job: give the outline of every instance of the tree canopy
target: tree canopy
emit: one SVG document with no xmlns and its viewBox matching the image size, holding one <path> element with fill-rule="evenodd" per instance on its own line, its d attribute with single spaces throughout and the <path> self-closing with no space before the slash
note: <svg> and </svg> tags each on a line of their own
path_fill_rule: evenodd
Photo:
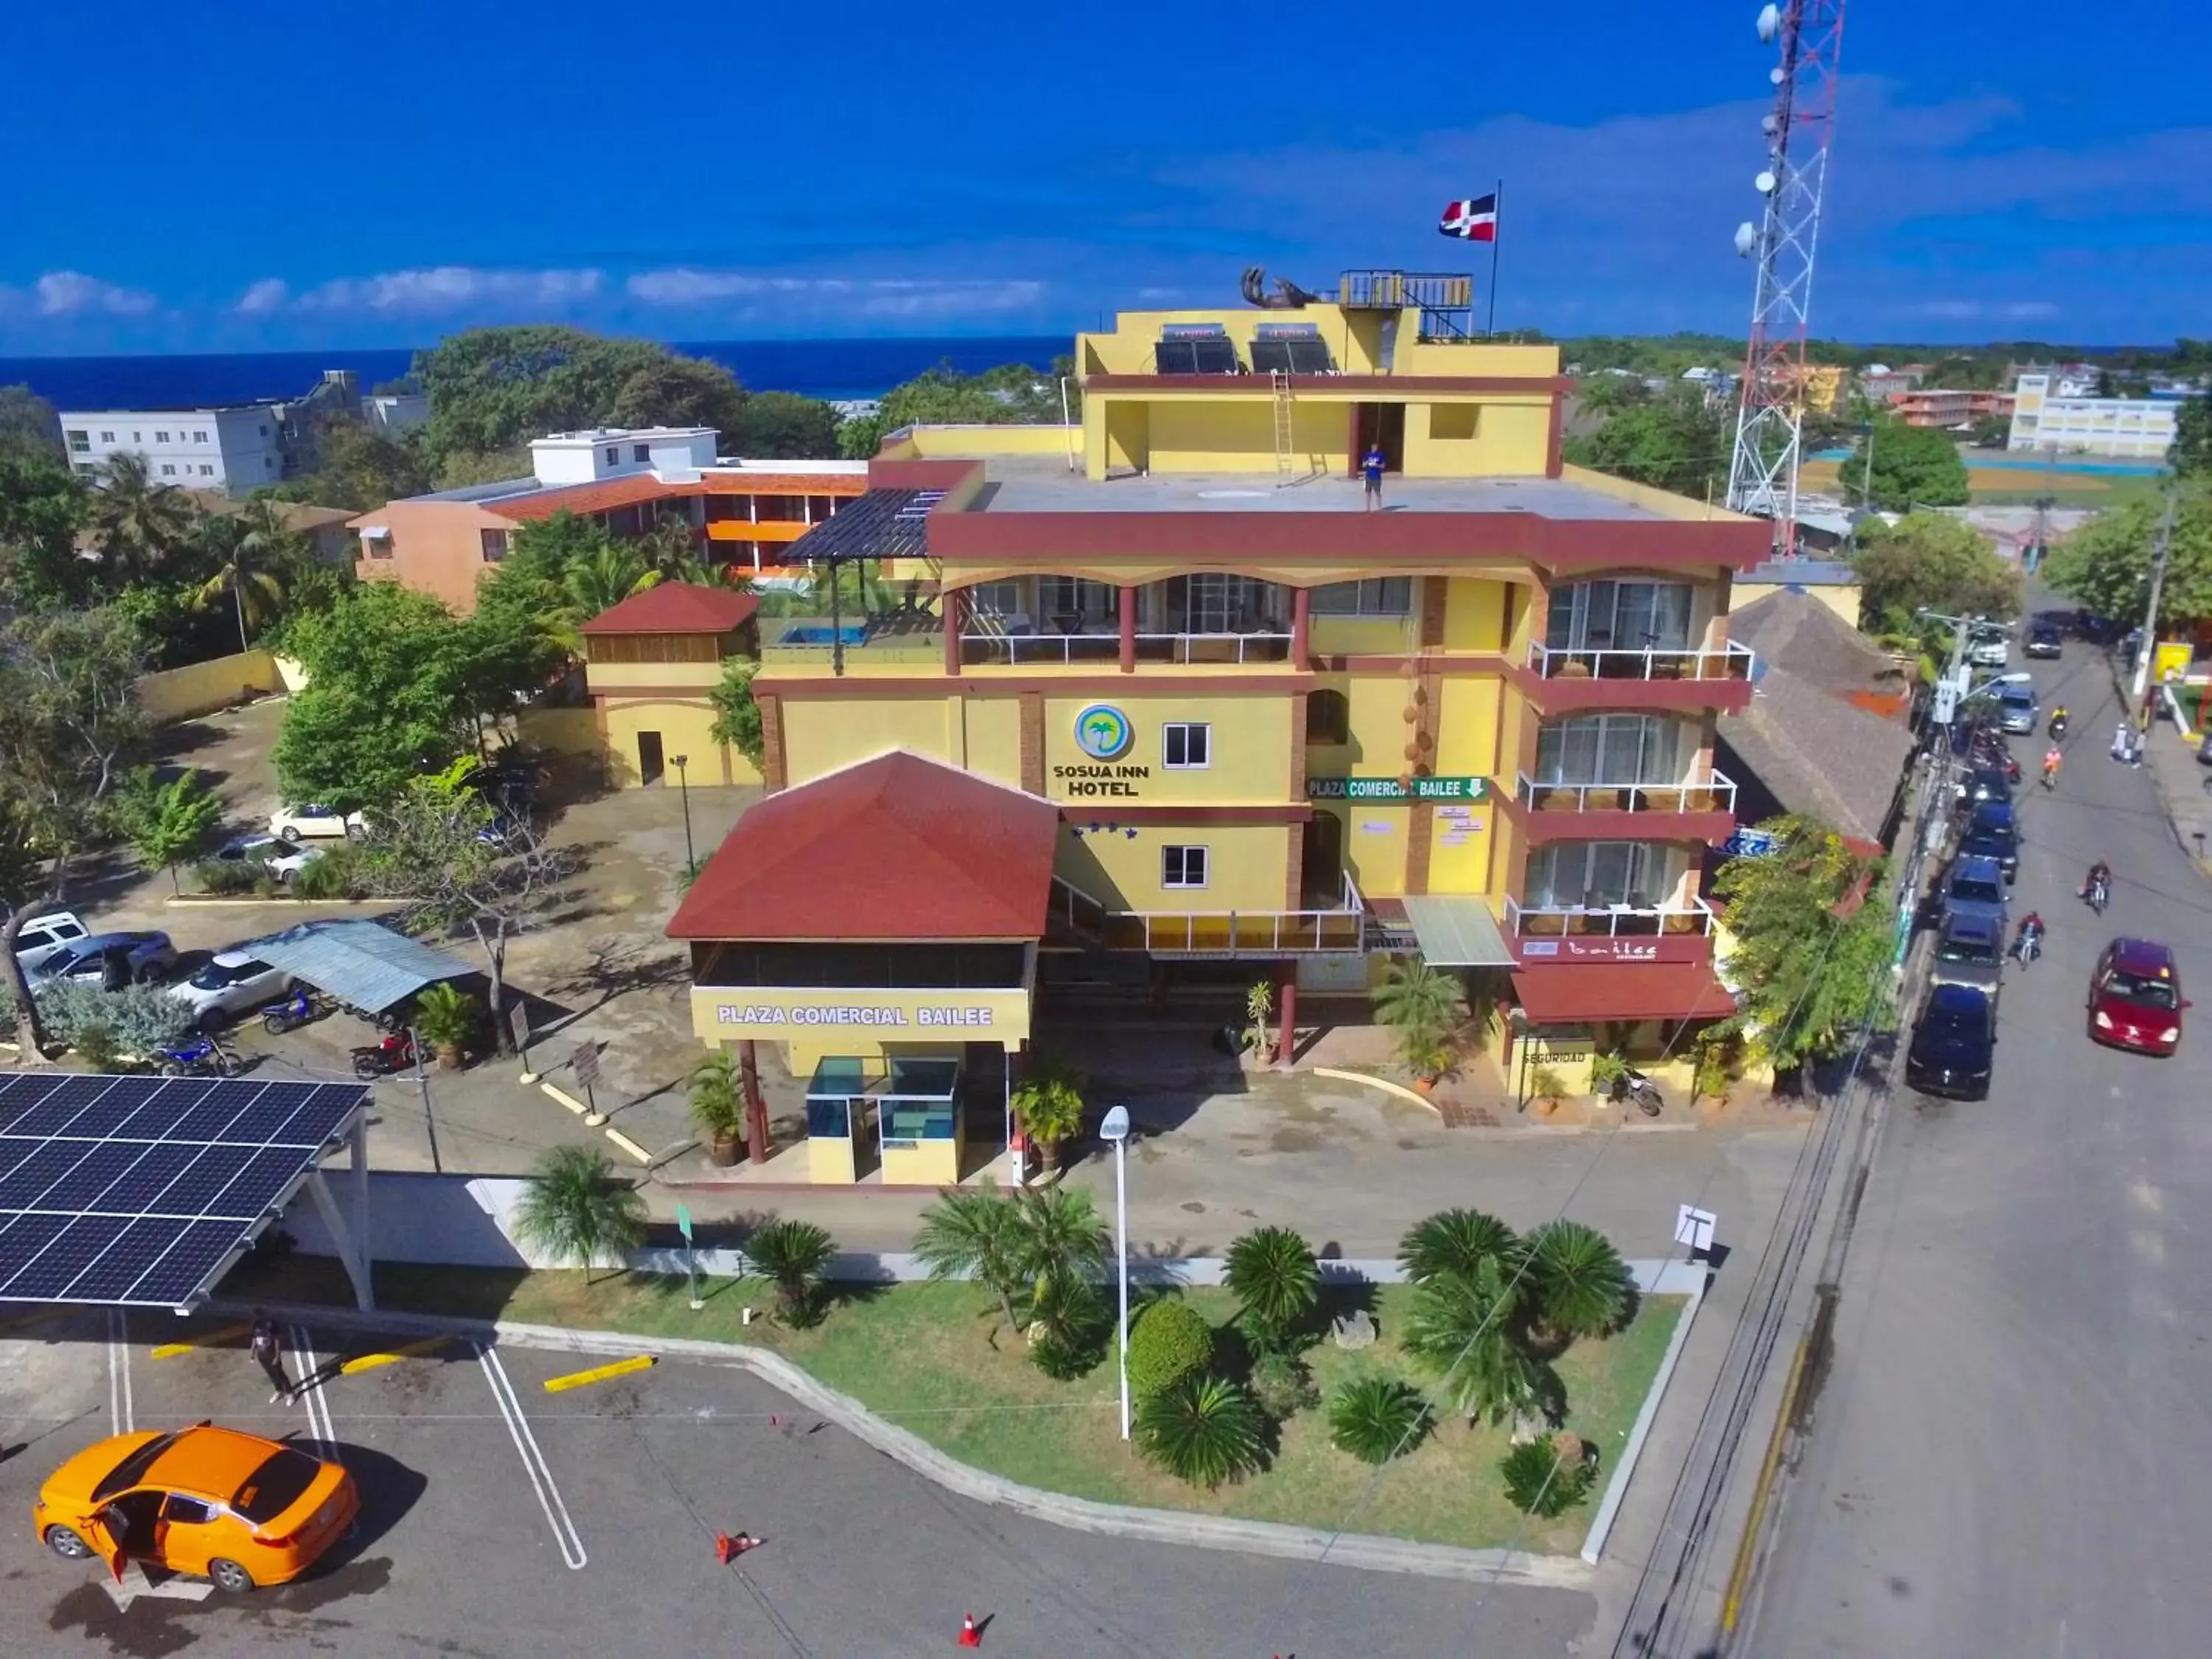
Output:
<svg viewBox="0 0 2212 1659">
<path fill-rule="evenodd" d="M 2167 459 L 2177 474 L 2184 478 L 2212 480 L 2212 391 L 2185 400 L 2177 412 L 2177 434 Z"/>
<path fill-rule="evenodd" d="M 1852 562 L 1863 585 L 1863 616 L 1877 631 L 1911 630 L 1914 612 L 1922 608 L 1949 614 L 2008 619 L 2016 615 L 2021 606 L 2021 579 L 2018 570 L 1998 556 L 1984 536 L 1967 524 L 1940 514 L 1918 512 L 1905 515 L 1893 526 L 1871 518 L 1860 526 L 1858 550 Z"/>
<path fill-rule="evenodd" d="M 2164 504 L 2157 501 L 2139 501 L 2098 514 L 2051 549 L 2041 569 L 2042 580 L 2094 613 L 2110 617 L 2139 618 L 2146 605 L 2157 528 Z M 2160 623 L 2166 624 L 2191 623 L 2212 617 L 2212 489 L 2199 486 L 2184 489 L 2178 502 L 2160 597 Z"/>
<path fill-rule="evenodd" d="M 21 452 L 67 464 L 59 419 L 53 405 L 23 385 L 0 386 L 0 453 Z"/>
<path fill-rule="evenodd" d="M 1887 510 L 1908 511 L 1919 507 L 1965 505 L 1969 498 L 1968 477 L 1954 437 L 1942 430 L 1911 427 L 1890 416 L 1881 416 L 1839 469 L 1839 486 L 1847 498 Z M 1869 451 L 1873 454 L 1871 483 L 1869 479 Z"/>
<path fill-rule="evenodd" d="M 1853 1042 L 1869 1015 L 1885 1018 L 1895 915 L 1884 880 L 1885 861 L 1855 850 L 1838 835 L 1814 820 L 1790 815 L 1759 826 L 1780 842 L 1771 854 L 1733 859 L 1722 866 L 1713 884 L 1735 946 L 1725 962 L 1730 978 L 1746 988 L 1743 1008 L 1728 1022 L 1762 1055 L 1785 1071 L 1839 1054 Z"/>
<path fill-rule="evenodd" d="M 836 412 L 825 402 L 784 392 L 761 392 L 746 397 L 733 428 L 725 428 L 726 451 L 741 457 L 763 459 L 826 459 L 840 454 Z"/>
<path fill-rule="evenodd" d="M 1696 499 L 1717 499 L 1725 494 L 1732 443 L 1729 411 L 1693 387 L 1677 387 L 1657 398 L 1624 396 L 1597 430 L 1568 440 L 1564 456 L 1571 462 Z"/>
</svg>

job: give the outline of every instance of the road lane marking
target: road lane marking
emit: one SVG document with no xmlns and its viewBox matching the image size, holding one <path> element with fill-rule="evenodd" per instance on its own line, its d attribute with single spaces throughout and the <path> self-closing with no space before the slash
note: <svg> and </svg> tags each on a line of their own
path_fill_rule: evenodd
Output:
<svg viewBox="0 0 2212 1659">
<path fill-rule="evenodd" d="M 398 1362 L 404 1358 L 422 1355 L 445 1346 L 453 1339 L 448 1335 L 438 1335 L 396 1347 L 389 1351 L 364 1354 L 345 1360 L 339 1367 L 340 1375 L 352 1376 Z"/>
<path fill-rule="evenodd" d="M 587 1370 L 549 1379 L 543 1385 L 546 1392 L 557 1393 L 610 1380 L 615 1377 L 649 1369 L 657 1364 L 657 1356 L 638 1355 Z"/>
<path fill-rule="evenodd" d="M 580 1537 L 513 1389 L 512 1384 L 495 1349 L 479 1346 L 477 1355 L 554 1536 L 565 1565 L 571 1570 L 582 1570 L 588 1559 Z"/>
<path fill-rule="evenodd" d="M 112 1431 L 119 1436 L 135 1431 L 135 1411 L 131 1387 L 126 1315 L 122 1309 L 109 1309 L 107 1315 L 107 1354 Z"/>
<path fill-rule="evenodd" d="M 157 1584 L 150 1581 L 139 1562 L 129 1561 L 125 1565 L 120 1579 L 104 1577 L 98 1581 L 120 1611 L 127 1611 L 134 1601 L 143 1597 L 179 1600 L 195 1602 L 208 1600 L 216 1588 L 211 1582 L 172 1577 Z"/>
<path fill-rule="evenodd" d="M 186 1340 L 160 1345 L 151 1349 L 150 1357 L 157 1360 L 179 1356 L 202 1347 L 216 1346 L 241 1335 L 250 1334 L 252 1324 L 247 1321 Z"/>
<path fill-rule="evenodd" d="M 326 1461 L 343 1465 L 328 1400 L 321 1388 L 321 1360 L 314 1347 L 312 1334 L 304 1327 L 295 1324 L 289 1328 L 290 1345 L 299 1361 L 299 1381 L 294 1385 L 293 1398 L 304 1405 L 311 1431 Z"/>
</svg>

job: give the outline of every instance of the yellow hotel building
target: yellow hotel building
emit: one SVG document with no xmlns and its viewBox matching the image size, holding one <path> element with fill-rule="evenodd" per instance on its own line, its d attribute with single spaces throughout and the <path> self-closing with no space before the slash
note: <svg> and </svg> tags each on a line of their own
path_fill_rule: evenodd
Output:
<svg viewBox="0 0 2212 1659">
<path fill-rule="evenodd" d="M 737 890 L 782 853 L 741 821 L 670 925 L 694 945 L 696 1026 L 705 1042 L 781 1041 L 802 1077 L 834 1060 L 871 1081 L 845 1098 L 846 1136 L 858 1143 L 897 1060 L 950 1060 L 1002 1085 L 1038 981 L 1276 979 L 1285 1031 L 1296 1024 L 1297 994 L 1364 992 L 1376 959 L 1402 951 L 1476 973 L 1522 1030 L 1612 1025 L 1609 1040 L 1634 1043 L 1640 1023 L 1716 1017 L 1731 1007 L 1712 975 L 1712 916 L 1697 890 L 1704 853 L 1734 830 L 1734 783 L 1713 768 L 1714 716 L 1750 701 L 1752 658 L 1727 637 L 1731 576 L 1766 556 L 1767 525 L 1561 464 L 1558 350 L 1468 337 L 1466 279 L 1356 272 L 1333 301 L 1287 309 L 1122 313 L 1111 331 L 1077 337 L 1082 427 L 918 428 L 895 435 L 870 465 L 867 492 L 793 545 L 793 560 L 869 566 L 884 597 L 869 614 L 763 626 L 757 679 L 768 789 L 804 797 L 894 754 L 975 781 L 959 811 L 994 818 L 1039 800 L 1054 811 L 1009 836 L 1008 868 L 1023 868 L 1048 831 L 1048 870 L 1026 886 L 927 908 L 935 957 L 892 921 L 896 889 L 855 904 L 834 866 L 822 870 L 802 916 L 777 913 L 773 969 L 806 982 L 769 984 Z M 848 1013 L 859 991 L 878 998 L 998 997 L 988 1038 Z M 950 1149 L 880 1131 L 884 1178 L 951 1179 L 965 1129 L 953 1122 Z M 849 1006 L 845 1024 L 778 1023 L 808 1002 Z M 1380 491 L 1364 487 L 1362 459 L 1380 453 Z M 877 793 L 887 846 L 897 796 Z M 913 872 L 939 899 L 952 875 Z M 889 951 L 908 982 L 881 983 Z"/>
</svg>

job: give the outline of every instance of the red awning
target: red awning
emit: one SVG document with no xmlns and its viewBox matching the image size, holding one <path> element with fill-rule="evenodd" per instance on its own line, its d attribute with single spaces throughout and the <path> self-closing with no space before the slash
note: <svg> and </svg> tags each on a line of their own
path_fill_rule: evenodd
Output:
<svg viewBox="0 0 2212 1659">
<path fill-rule="evenodd" d="M 1514 990 L 1529 1023 L 1538 1025 L 1603 1021 L 1721 1018 L 1736 1012 L 1734 999 L 1715 977 L 1709 963 L 1613 964 L 1548 964 L 1518 968 L 1512 975 Z"/>
</svg>

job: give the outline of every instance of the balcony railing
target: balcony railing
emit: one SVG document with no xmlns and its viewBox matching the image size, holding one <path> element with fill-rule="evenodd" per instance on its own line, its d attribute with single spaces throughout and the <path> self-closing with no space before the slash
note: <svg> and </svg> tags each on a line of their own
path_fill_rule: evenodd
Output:
<svg viewBox="0 0 2212 1659">
<path fill-rule="evenodd" d="M 1716 914 L 1700 900 L 1692 899 L 1687 906 L 1662 905 L 1647 906 L 1559 907 L 1526 906 L 1508 896 L 1504 906 L 1509 929 L 1515 937 L 1683 937 L 1711 934 Z"/>
<path fill-rule="evenodd" d="M 1735 811 L 1737 783 L 1717 769 L 1710 769 L 1706 781 L 1686 784 L 1578 784 L 1539 783 L 1524 773 L 1517 774 L 1516 798 L 1522 805 L 1538 811 L 1578 813 L 1621 811 L 1665 813 Z"/>
<path fill-rule="evenodd" d="M 1022 635 L 972 632 L 962 635 L 962 659 L 964 665 L 1033 665 L 1118 662 L 1121 643 L 1118 633 L 1080 633 L 1060 635 Z M 1204 664 L 1283 663 L 1290 658 L 1293 635 L 1287 633 L 1139 633 L 1135 635 L 1135 656 L 1139 662 L 1184 665 Z"/>
<path fill-rule="evenodd" d="M 1623 680 L 1742 680 L 1749 678 L 1755 657 L 1748 648 L 1732 642 L 1717 650 L 1663 648 L 1565 648 L 1532 644 L 1527 665 L 1542 678 L 1592 678 Z"/>
<path fill-rule="evenodd" d="M 1224 957 L 1359 951 L 1364 949 L 1366 908 L 1354 882 L 1346 875 L 1339 908 L 1286 911 L 1137 912 L 1112 910 L 1059 878 L 1054 878 L 1052 915 L 1077 933 L 1095 939 L 1108 950 Z"/>
</svg>

